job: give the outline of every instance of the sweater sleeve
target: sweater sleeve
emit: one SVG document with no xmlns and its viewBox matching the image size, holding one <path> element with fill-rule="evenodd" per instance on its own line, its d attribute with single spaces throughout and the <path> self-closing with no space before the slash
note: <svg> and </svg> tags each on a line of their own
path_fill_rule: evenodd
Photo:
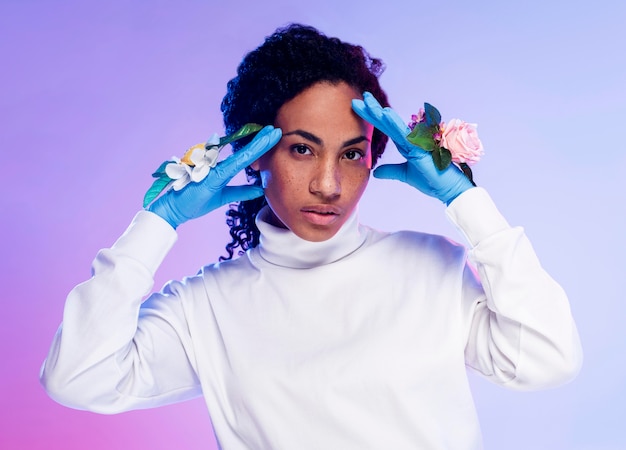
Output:
<svg viewBox="0 0 626 450">
<path fill-rule="evenodd" d="M 483 188 L 473 188 L 458 197 L 447 209 L 447 215 L 463 234 L 471 246 L 469 258 L 476 267 L 484 292 L 479 298 L 472 299 L 471 320 L 465 352 L 466 364 L 496 383 L 520 390 L 538 389 L 552 387 L 569 381 L 579 372 L 582 361 L 582 351 L 576 327 L 571 314 L 567 297 L 561 286 L 545 272 L 522 228 L 509 226 Z"/>
<path fill-rule="evenodd" d="M 200 394 L 200 387 L 195 373 L 193 352 L 182 304 L 186 292 L 184 283 L 170 283 L 159 294 L 154 294 L 142 303 L 143 298 L 152 290 L 154 273 L 176 240 L 177 234 L 167 223 L 152 213 L 143 211 L 138 213 L 129 227 L 111 248 L 100 250 L 93 263 L 92 278 L 72 289 L 66 301 L 62 324 L 56 334 L 40 375 L 42 384 L 51 397 L 66 406 L 103 413 L 114 413 L 132 409 L 147 408 L 183 400 Z"/>
</svg>

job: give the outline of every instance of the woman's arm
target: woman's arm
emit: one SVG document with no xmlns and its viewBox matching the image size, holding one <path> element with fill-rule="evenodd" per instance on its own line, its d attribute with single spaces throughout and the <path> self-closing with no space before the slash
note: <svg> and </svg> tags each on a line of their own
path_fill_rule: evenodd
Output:
<svg viewBox="0 0 626 450">
<path fill-rule="evenodd" d="M 521 389 L 548 387 L 569 380 L 578 372 L 583 357 L 576 328 L 572 319 L 567 298 L 560 286 L 543 270 L 522 228 L 511 228 L 493 204 L 485 190 L 476 187 L 454 163 L 441 170 L 436 167 L 429 153 L 408 141 L 409 128 L 391 108 L 382 108 L 373 96 L 365 92 L 363 100 L 353 100 L 353 108 L 357 114 L 388 135 L 407 161 L 401 164 L 380 166 L 374 173 L 376 177 L 395 179 L 405 182 L 426 194 L 440 200 L 448 206 L 448 215 L 465 235 L 472 247 L 470 256 L 476 264 L 486 297 L 473 299 L 472 276 L 469 267 L 465 273 L 470 298 L 472 319 L 466 351 L 466 362 L 497 382 Z"/>
<path fill-rule="evenodd" d="M 93 262 L 93 276 L 70 292 L 65 305 L 63 322 L 54 339 L 48 356 L 41 370 L 41 381 L 50 396 L 62 404 L 76 408 L 108 413 L 155 406 L 192 397 L 200 393 L 193 365 L 192 347 L 186 327 L 182 302 L 185 295 L 184 285 L 177 283 L 168 284 L 162 293 L 152 295 L 142 306 L 142 300 L 152 289 L 154 272 L 176 240 L 176 232 L 163 220 L 151 212 L 140 212 L 126 231 L 111 248 L 100 251 Z"/>
<path fill-rule="evenodd" d="M 194 366 L 193 348 L 184 311 L 185 300 L 194 294 L 190 280 L 182 283 L 170 282 L 161 293 L 151 295 L 142 305 L 142 299 L 152 290 L 154 273 L 176 239 L 176 227 L 189 220 L 202 216 L 228 202 L 253 198 L 263 194 L 259 186 L 228 186 L 228 182 L 240 171 L 272 148 L 281 137 L 281 131 L 267 125 L 244 148 L 220 162 L 199 181 L 188 184 L 179 190 L 169 190 L 149 205 L 149 211 L 141 211 L 128 229 L 112 247 L 99 252 L 93 264 L 93 278 L 74 288 L 67 298 L 63 320 L 41 372 L 42 383 L 51 396 L 59 402 L 77 408 L 109 413 L 138 408 L 147 408 L 186 399 L 201 394 Z"/>
<path fill-rule="evenodd" d="M 571 314 L 567 297 L 560 285 L 549 276 L 542 267 L 528 239 L 521 228 L 510 226 L 497 210 L 486 191 L 480 188 L 473 188 L 460 195 L 447 209 L 447 215 L 465 236 L 471 246 L 469 257 L 477 268 L 485 297 L 473 302 L 471 326 L 465 351 L 466 363 L 497 383 L 518 389 L 537 389 L 551 387 L 569 381 L 578 373 L 582 360 L 582 352 L 576 327 Z"/>
</svg>

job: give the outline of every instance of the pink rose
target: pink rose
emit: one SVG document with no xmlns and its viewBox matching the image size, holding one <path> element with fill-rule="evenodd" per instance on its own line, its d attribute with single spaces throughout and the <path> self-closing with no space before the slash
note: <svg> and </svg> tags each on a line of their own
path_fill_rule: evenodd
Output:
<svg viewBox="0 0 626 450">
<path fill-rule="evenodd" d="M 443 131 L 441 139 L 440 145 L 450 151 L 452 155 L 452 161 L 456 163 L 466 163 L 470 165 L 478 162 L 484 153 L 482 144 L 477 133 L 477 124 L 470 124 L 458 119 L 452 119 L 446 124 L 442 124 Z"/>
</svg>

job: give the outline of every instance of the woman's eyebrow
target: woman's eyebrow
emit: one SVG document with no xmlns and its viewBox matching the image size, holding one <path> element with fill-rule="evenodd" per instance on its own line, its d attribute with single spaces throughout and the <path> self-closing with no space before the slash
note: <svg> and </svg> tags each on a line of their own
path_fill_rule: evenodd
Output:
<svg viewBox="0 0 626 450">
<path fill-rule="evenodd" d="M 318 145 L 322 145 L 323 143 L 322 139 L 311 133 L 300 129 L 299 129 L 286 133 L 284 133 L 283 136 L 296 135 L 298 135 Z"/>
<path fill-rule="evenodd" d="M 364 141 L 366 141 L 370 142 L 370 138 L 369 140 L 366 136 L 361 136 L 354 138 L 344 142 L 342 147 L 346 147 L 354 145 Z"/>
<path fill-rule="evenodd" d="M 300 136 L 318 145 L 323 145 L 323 140 L 317 136 L 309 132 L 299 129 L 292 131 L 283 134 L 283 136 L 296 135 Z M 342 147 L 346 147 L 357 144 L 363 141 L 371 141 L 365 136 L 360 136 L 355 138 L 348 140 L 343 143 Z"/>
</svg>

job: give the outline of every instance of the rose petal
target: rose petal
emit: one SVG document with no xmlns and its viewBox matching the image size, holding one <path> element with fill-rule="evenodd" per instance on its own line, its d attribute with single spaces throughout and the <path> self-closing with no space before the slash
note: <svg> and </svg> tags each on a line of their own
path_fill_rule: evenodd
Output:
<svg viewBox="0 0 626 450">
<path fill-rule="evenodd" d="M 458 119 L 452 119 L 445 125 L 441 141 L 442 147 L 446 148 L 452 153 L 452 161 L 456 163 L 464 163 L 473 164 L 479 161 L 480 156 L 484 154 L 482 143 L 478 137 L 476 124 L 470 124 Z"/>
</svg>

